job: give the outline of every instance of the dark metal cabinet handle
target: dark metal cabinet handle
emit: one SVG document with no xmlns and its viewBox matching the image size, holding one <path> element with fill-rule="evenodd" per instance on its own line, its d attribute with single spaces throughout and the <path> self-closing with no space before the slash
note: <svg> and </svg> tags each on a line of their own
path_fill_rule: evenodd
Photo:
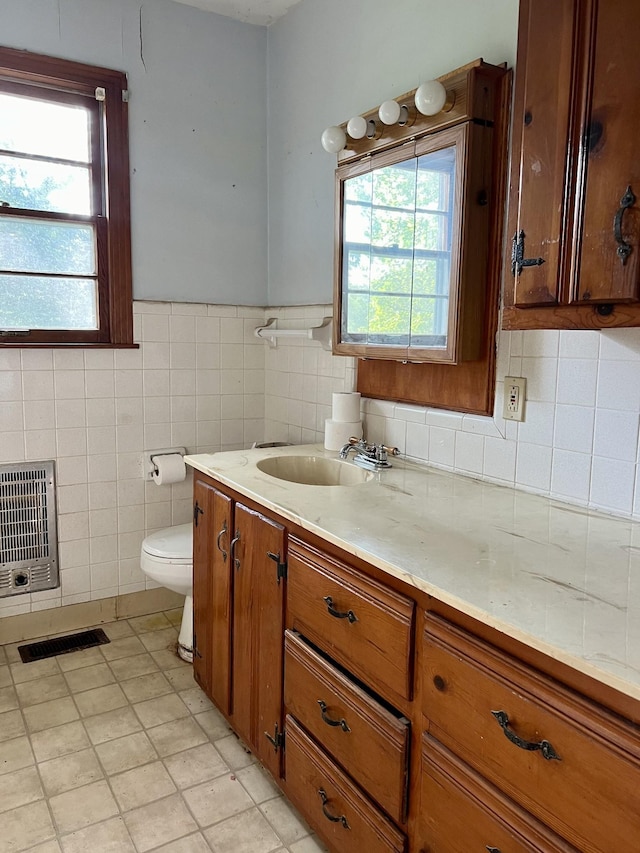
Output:
<svg viewBox="0 0 640 853">
<path fill-rule="evenodd" d="M 343 828 L 350 829 L 347 819 L 344 815 L 338 816 L 333 815 L 328 811 L 327 806 L 329 801 L 325 791 L 322 788 L 317 790 L 322 802 L 322 809 L 325 816 L 329 821 L 342 824 Z"/>
<path fill-rule="evenodd" d="M 328 725 L 334 727 L 340 727 L 343 732 L 350 732 L 351 730 L 344 718 L 337 720 L 333 720 L 326 714 L 327 706 L 325 702 L 321 699 L 317 701 L 320 707 L 322 720 Z"/>
<path fill-rule="evenodd" d="M 633 206 L 637 198 L 629 185 L 620 201 L 620 206 L 614 217 L 614 237 L 618 245 L 617 254 L 620 259 L 623 266 L 625 265 L 628 258 L 632 251 L 632 247 L 629 243 L 625 241 L 622 235 L 622 221 L 625 210 Z"/>
<path fill-rule="evenodd" d="M 230 544 L 229 550 L 231 561 L 236 569 L 240 569 L 240 560 L 235 557 L 235 548 L 237 544 L 240 539 L 240 531 L 237 529 L 235 535 Z"/>
<path fill-rule="evenodd" d="M 222 528 L 219 532 L 217 536 L 216 544 L 217 548 L 221 553 L 223 558 L 223 562 L 227 562 L 226 561 L 228 554 L 221 546 L 221 542 L 222 536 L 228 531 L 226 519 Z"/>
<path fill-rule="evenodd" d="M 351 623 L 357 622 L 357 618 L 353 610 L 349 610 L 346 612 L 337 611 L 333 606 L 333 601 L 331 596 L 326 596 L 322 599 L 326 604 L 328 613 L 332 616 L 339 619 L 347 619 Z"/>
<path fill-rule="evenodd" d="M 527 741 L 521 738 L 509 728 L 509 718 L 505 711 L 500 710 L 491 712 L 498 722 L 508 740 L 519 748 L 529 751 L 540 751 L 543 757 L 547 760 L 561 760 L 549 741 L 543 740 L 536 742 Z"/>
</svg>

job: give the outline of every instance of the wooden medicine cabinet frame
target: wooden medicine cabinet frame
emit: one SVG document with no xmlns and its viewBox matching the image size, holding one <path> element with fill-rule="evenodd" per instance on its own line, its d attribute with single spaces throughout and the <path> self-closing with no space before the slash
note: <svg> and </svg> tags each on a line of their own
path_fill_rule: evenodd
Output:
<svg viewBox="0 0 640 853">
<path fill-rule="evenodd" d="M 359 357 L 357 389 L 365 396 L 488 415 L 493 413 L 495 369 L 495 338 L 497 329 L 501 267 L 511 73 L 505 65 L 493 66 L 480 59 L 439 78 L 454 104 L 431 118 L 417 113 L 413 105 L 415 90 L 394 100 L 407 108 L 408 119 L 405 125 L 382 126 L 374 109 L 362 116 L 377 123 L 374 138 L 350 139 L 338 156 L 336 184 L 334 286 L 334 354 Z M 343 264 L 343 189 L 346 178 L 375 169 L 379 164 L 399 162 L 452 144 L 456 145 L 457 177 L 455 196 L 457 234 L 451 244 L 451 284 L 447 347 L 434 348 L 388 346 L 343 340 L 342 268 Z"/>
</svg>

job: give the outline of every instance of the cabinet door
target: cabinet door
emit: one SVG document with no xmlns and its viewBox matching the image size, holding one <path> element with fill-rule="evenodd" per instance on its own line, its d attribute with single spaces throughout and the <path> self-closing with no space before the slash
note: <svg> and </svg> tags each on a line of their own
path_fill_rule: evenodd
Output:
<svg viewBox="0 0 640 853">
<path fill-rule="evenodd" d="M 627 187 L 640 200 L 640 147 L 637 142 L 640 129 L 640 53 L 637 48 L 640 41 L 640 11 L 637 0 L 607 0 L 597 4 L 592 37 L 591 95 L 590 112 L 587 112 L 582 140 L 582 161 L 585 183 L 583 193 L 583 222 L 579 223 L 581 242 L 580 264 L 574 275 L 578 283 L 576 297 L 579 301 L 612 302 L 638 300 L 638 278 L 640 266 L 640 202 L 627 196 Z"/>
<path fill-rule="evenodd" d="M 231 644 L 231 582 L 232 578 L 228 553 L 232 523 L 233 504 L 231 499 L 203 480 L 197 478 L 194 485 L 194 563 L 193 567 L 194 599 L 194 677 L 208 696 L 228 715 L 230 710 Z"/>
<path fill-rule="evenodd" d="M 507 258 L 505 304 L 521 307 L 556 304 L 560 296 L 563 250 L 570 235 L 566 235 L 567 199 L 567 153 L 570 142 L 570 121 L 575 50 L 576 14 L 582 0 L 522 0 L 520 7 L 518 54 L 514 115 L 508 240 L 521 243 L 524 260 L 540 259 L 541 263 L 513 266 L 511 258 Z"/>
<path fill-rule="evenodd" d="M 236 731 L 251 747 L 274 776 L 280 776 L 281 754 L 279 739 L 282 729 L 283 645 L 284 619 L 284 582 L 277 567 L 285 561 L 285 528 L 239 503 L 235 506 L 234 545 L 232 552 L 234 582 L 233 679 L 233 720 Z"/>
</svg>

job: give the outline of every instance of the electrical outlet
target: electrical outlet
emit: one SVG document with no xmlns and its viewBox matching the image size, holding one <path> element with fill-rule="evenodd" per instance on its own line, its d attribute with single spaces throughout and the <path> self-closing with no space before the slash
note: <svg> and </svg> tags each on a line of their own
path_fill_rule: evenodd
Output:
<svg viewBox="0 0 640 853">
<path fill-rule="evenodd" d="M 526 397 L 526 378 L 520 377 L 505 377 L 504 382 L 503 418 L 510 420 L 519 421 L 524 421 L 524 408 Z"/>
</svg>

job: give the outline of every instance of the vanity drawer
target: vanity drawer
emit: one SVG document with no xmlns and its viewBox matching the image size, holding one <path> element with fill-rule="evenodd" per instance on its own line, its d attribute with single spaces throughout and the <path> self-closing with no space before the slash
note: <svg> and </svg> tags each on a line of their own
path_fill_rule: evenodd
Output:
<svg viewBox="0 0 640 853">
<path fill-rule="evenodd" d="M 468 853 L 472 851 L 500 851 L 504 853 L 578 853 L 575 849 L 564 842 L 534 818 L 505 797 L 436 741 L 425 734 L 423 740 L 421 775 L 421 801 L 418 840 L 419 849 L 431 853 Z"/>
<path fill-rule="evenodd" d="M 415 605 L 413 601 L 368 578 L 363 574 L 290 536 L 288 555 L 287 603 L 288 625 L 302 634 L 386 698 L 412 699 L 412 642 Z"/>
<path fill-rule="evenodd" d="M 409 721 L 395 716 L 312 649 L 296 634 L 285 631 L 285 707 L 323 747 L 392 818 L 401 823 L 405 820 L 408 776 Z"/>
<path fill-rule="evenodd" d="M 368 853 L 404 853 L 406 839 L 382 813 L 318 747 L 295 722 L 291 716 L 286 717 L 286 780 L 296 780 L 286 791 L 289 798 L 328 845 L 333 853 L 354 853 L 359 850 Z"/>
<path fill-rule="evenodd" d="M 425 634 L 423 712 L 429 720 L 429 732 L 520 804 L 585 853 L 637 849 L 640 836 L 640 739 L 638 730 L 575 693 L 430 613 Z"/>
</svg>

